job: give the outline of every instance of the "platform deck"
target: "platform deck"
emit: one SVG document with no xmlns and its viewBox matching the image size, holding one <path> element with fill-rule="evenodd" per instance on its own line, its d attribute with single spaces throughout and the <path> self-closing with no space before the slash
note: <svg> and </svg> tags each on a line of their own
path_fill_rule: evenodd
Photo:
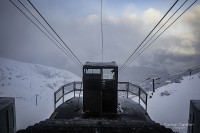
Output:
<svg viewBox="0 0 200 133">
<path fill-rule="evenodd" d="M 116 116 L 111 118 L 112 119 L 123 121 L 123 120 L 127 121 L 132 120 L 137 120 L 150 122 L 152 121 L 148 114 L 146 112 L 143 107 L 134 101 L 130 99 L 126 98 L 120 98 L 119 97 L 118 102 L 121 106 L 122 111 L 123 109 L 123 114 L 122 112 L 120 113 Z M 82 109 L 83 101 L 82 96 L 79 100 L 79 106 L 78 103 L 78 97 L 76 97 L 72 99 L 65 102 L 56 108 L 56 109 L 51 116 L 50 119 L 80 119 L 84 118 L 85 120 L 86 116 L 84 114 L 83 116 Z M 106 119 L 107 117 L 108 116 L 104 116 L 100 117 L 95 117 L 95 119 Z"/>
<path fill-rule="evenodd" d="M 112 118 L 107 118 L 107 116 L 97 117 L 91 117 L 85 118 L 85 115 L 83 115 L 82 110 L 82 98 L 80 98 L 80 103 L 78 107 L 77 108 L 78 98 L 74 98 L 70 100 L 65 102 L 58 107 L 51 116 L 50 119 L 47 119 L 27 128 L 28 129 L 18 131 L 17 133 L 117 133 L 169 133 L 173 133 L 173 131 L 151 120 L 147 113 L 145 113 L 145 111 L 143 107 L 130 99 L 124 98 L 120 98 L 118 99 L 118 103 L 120 103 L 123 110 L 123 113 L 116 116 Z M 81 108 L 78 110 L 76 109 Z"/>
</svg>

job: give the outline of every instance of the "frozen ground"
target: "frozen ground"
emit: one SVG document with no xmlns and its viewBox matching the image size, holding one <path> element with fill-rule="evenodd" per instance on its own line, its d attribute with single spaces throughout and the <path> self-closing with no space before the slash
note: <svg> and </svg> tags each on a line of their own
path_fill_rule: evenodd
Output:
<svg viewBox="0 0 200 133">
<path fill-rule="evenodd" d="M 154 92 L 153 97 L 148 99 L 148 112 L 150 116 L 153 120 L 170 128 L 174 131 L 182 133 L 186 133 L 187 131 L 187 127 L 186 125 L 188 124 L 189 112 L 190 100 L 195 99 L 196 99 L 200 100 L 200 87 L 199 89 L 200 83 L 200 74 L 195 74 L 195 75 L 184 77 L 181 83 L 172 83 L 157 89 L 155 93 Z"/>
<path fill-rule="evenodd" d="M 61 86 L 69 82 L 74 81 L 80 81 L 80 77 L 77 76 L 70 72 L 36 64 L 32 64 L 24 63 L 8 59 L 2 58 L 0 56 L 0 97 L 15 97 L 16 115 L 17 130 L 20 129 L 25 128 L 30 125 L 32 125 L 42 120 L 49 118 L 53 111 L 53 93 Z M 38 97 L 37 104 L 36 103 L 36 96 Z"/>
</svg>

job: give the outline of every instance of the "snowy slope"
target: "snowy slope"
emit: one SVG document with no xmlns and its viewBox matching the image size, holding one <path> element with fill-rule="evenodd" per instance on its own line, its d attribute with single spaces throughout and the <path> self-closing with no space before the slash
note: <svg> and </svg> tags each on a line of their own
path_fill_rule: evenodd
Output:
<svg viewBox="0 0 200 133">
<path fill-rule="evenodd" d="M 15 97 L 16 114 L 17 130 L 20 129 L 25 128 L 30 125 L 32 125 L 39 121 L 44 120 L 50 116 L 53 111 L 53 93 L 61 86 L 69 82 L 74 81 L 80 81 L 81 78 L 70 72 L 49 67 L 36 64 L 32 64 L 24 63 L 0 57 L 0 97 Z M 38 95 L 38 102 L 36 107 L 36 95 Z"/>
<path fill-rule="evenodd" d="M 174 131 L 182 133 L 186 133 L 187 131 L 187 126 L 182 124 L 188 124 L 189 112 L 190 100 L 196 99 L 200 100 L 200 87 L 199 89 L 200 83 L 200 74 L 195 74 L 195 75 L 184 77 L 181 83 L 172 83 L 157 89 L 152 98 L 148 99 L 148 112 L 150 116 L 153 120 L 170 128 Z"/>
<path fill-rule="evenodd" d="M 75 75 L 70 72 L 40 65 L 24 63 L 16 61 L 3 58 L 0 57 L 0 97 L 15 97 L 16 110 L 17 124 L 17 130 L 21 129 L 45 119 L 49 117 L 53 111 L 53 93 L 62 85 L 72 81 L 79 81 L 82 79 Z M 174 83 L 158 88 L 153 95 L 153 97 L 148 99 L 148 112 L 150 116 L 153 120 L 162 124 L 170 128 L 175 131 L 182 133 L 186 133 L 187 127 L 178 124 L 188 124 L 189 108 L 189 103 L 191 99 L 200 99 L 200 81 L 199 74 L 197 74 L 192 76 L 184 77 L 181 83 Z M 38 103 L 36 107 L 36 95 L 38 95 Z"/>
</svg>

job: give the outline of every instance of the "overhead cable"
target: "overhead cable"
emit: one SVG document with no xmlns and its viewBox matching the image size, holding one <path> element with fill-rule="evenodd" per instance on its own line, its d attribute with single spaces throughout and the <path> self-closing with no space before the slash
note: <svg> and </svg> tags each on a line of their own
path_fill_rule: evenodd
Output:
<svg viewBox="0 0 200 133">
<path fill-rule="evenodd" d="M 80 64 L 81 65 L 83 66 L 82 62 L 78 59 L 78 58 L 68 46 L 62 39 L 58 34 L 47 21 L 37 9 L 31 2 L 30 0 L 27 1 L 30 3 L 30 4 L 40 16 L 51 29 L 55 34 L 67 48 L 70 52 L 76 59 Z"/>
<path fill-rule="evenodd" d="M 169 19 L 170 21 L 172 17 L 183 7 L 188 0 L 185 0 L 179 8 L 169 17 L 166 21 L 154 34 L 143 46 L 138 50 L 140 51 L 137 51 L 135 55 L 132 57 L 131 62 L 130 60 L 128 64 L 127 62 L 127 65 L 124 67 L 127 67 L 132 61 L 133 63 L 133 59 L 134 60 L 140 55 L 141 55 L 142 52 L 141 51 L 155 36 L 169 21 Z"/>
<path fill-rule="evenodd" d="M 23 15 L 37 27 L 41 32 L 55 44 L 62 52 L 68 56 L 68 53 L 67 55 L 66 51 L 63 50 L 55 41 L 42 30 L 32 19 L 19 8 L 12 0 L 8 0 L 23 14 Z"/>
<path fill-rule="evenodd" d="M 102 48 L 102 63 L 103 61 L 103 56 L 104 48 L 104 44 L 103 31 L 103 25 L 102 18 L 103 20 L 102 15 L 102 0 L 101 1 L 101 34 Z"/>
<path fill-rule="evenodd" d="M 123 68 L 130 59 L 136 52 L 146 40 L 150 35 L 156 28 L 166 16 L 177 3 L 179 0 L 176 0 L 175 2 L 165 14 L 161 19 L 156 25 L 145 38 L 134 51 L 125 62 L 126 63 L 122 63 L 124 64 L 120 67 L 120 70 Z"/>
<path fill-rule="evenodd" d="M 73 59 L 73 61 L 79 65 L 80 65 L 76 60 L 76 58 L 75 60 L 73 56 L 71 56 L 71 55 L 65 47 L 55 38 L 53 34 L 51 34 L 51 33 L 38 19 L 34 16 L 36 15 L 32 15 L 34 14 L 20 1 L 22 0 L 18 0 L 19 3 L 27 10 L 29 14 L 31 14 L 32 17 L 43 27 L 54 40 L 59 44 L 61 44 L 59 45 L 63 48 L 61 49 L 64 49 L 66 52 L 65 51 L 66 55 Z M 54 44 L 56 43 L 54 42 L 53 42 Z M 83 66 L 79 66 L 81 67 Z"/>
<path fill-rule="evenodd" d="M 153 44 L 163 33 L 177 21 L 182 15 L 194 5 L 197 1 L 198 0 L 196 0 L 189 6 L 177 17 L 169 26 L 165 28 L 166 29 L 162 31 L 150 44 L 137 56 L 136 57 L 140 56 L 151 44 L 152 46 L 152 42 Z"/>
</svg>

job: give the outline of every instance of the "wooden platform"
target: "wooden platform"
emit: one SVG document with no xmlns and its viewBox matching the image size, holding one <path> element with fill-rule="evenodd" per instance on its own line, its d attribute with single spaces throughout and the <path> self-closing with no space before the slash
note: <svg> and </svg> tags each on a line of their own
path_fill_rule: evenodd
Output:
<svg viewBox="0 0 200 133">
<path fill-rule="evenodd" d="M 118 101 L 120 107 L 121 105 L 122 112 L 119 111 L 118 115 L 113 117 L 104 115 L 105 116 L 99 117 L 91 117 L 94 119 L 112 119 L 122 121 L 126 121 L 135 120 L 151 122 L 152 121 L 149 116 L 145 111 L 143 107 L 137 103 L 130 99 L 126 98 L 119 98 Z M 56 109 L 51 116 L 50 119 L 81 119 L 90 118 L 82 114 L 82 102 L 83 104 L 82 96 L 79 100 L 79 106 L 78 103 L 78 97 L 77 97 L 75 98 L 74 98 L 65 102 L 58 107 Z"/>
</svg>

